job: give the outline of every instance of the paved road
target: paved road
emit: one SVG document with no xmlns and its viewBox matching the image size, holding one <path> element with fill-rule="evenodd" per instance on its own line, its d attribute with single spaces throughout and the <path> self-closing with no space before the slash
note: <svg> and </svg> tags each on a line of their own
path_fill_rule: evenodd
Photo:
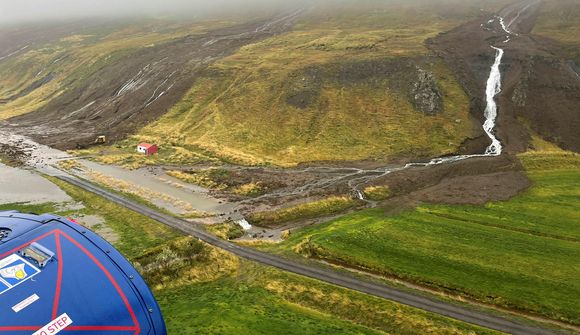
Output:
<svg viewBox="0 0 580 335">
<path fill-rule="evenodd" d="M 508 333 L 519 335 L 554 335 L 559 333 L 546 329 L 519 323 L 494 315 L 484 313 L 446 302 L 432 299 L 395 288 L 384 284 L 380 284 L 365 280 L 329 269 L 323 269 L 282 258 L 278 256 L 261 252 L 225 241 L 214 236 L 207 232 L 199 225 L 158 212 L 146 206 L 139 204 L 80 179 L 68 176 L 58 175 L 57 178 L 103 197 L 109 200 L 197 238 L 214 246 L 230 252 L 240 257 L 287 271 L 374 296 L 383 298 L 462 321 L 484 327 Z"/>
</svg>

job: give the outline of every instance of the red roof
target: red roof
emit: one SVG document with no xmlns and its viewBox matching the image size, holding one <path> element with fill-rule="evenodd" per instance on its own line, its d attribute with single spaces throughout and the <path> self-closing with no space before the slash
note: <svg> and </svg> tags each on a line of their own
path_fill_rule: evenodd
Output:
<svg viewBox="0 0 580 335">
<path fill-rule="evenodd" d="M 141 147 L 145 147 L 143 148 L 148 149 L 152 147 L 156 146 L 156 145 L 148 143 L 141 143 L 137 146 Z"/>
</svg>

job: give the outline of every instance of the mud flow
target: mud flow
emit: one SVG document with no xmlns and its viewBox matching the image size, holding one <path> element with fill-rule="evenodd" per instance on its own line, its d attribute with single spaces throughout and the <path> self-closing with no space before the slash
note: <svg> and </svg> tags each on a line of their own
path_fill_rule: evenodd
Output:
<svg viewBox="0 0 580 335">
<path fill-rule="evenodd" d="M 61 149 L 71 149 L 83 147 L 92 144 L 97 136 L 104 135 L 111 141 L 120 140 L 161 116 L 177 103 L 191 87 L 198 76 L 210 64 L 233 53 L 241 47 L 287 31 L 291 28 L 302 11 L 301 10 L 274 17 L 268 20 L 247 23 L 212 31 L 199 35 L 191 35 L 132 52 L 97 70 L 79 83 L 74 83 L 59 96 L 53 99 L 45 106 L 33 112 L 12 119 L 2 127 L 31 137 L 40 143 Z M 37 88 L 52 78 L 46 78 L 28 89 Z M 60 30 L 56 30 L 53 35 L 59 36 Z"/>
</svg>

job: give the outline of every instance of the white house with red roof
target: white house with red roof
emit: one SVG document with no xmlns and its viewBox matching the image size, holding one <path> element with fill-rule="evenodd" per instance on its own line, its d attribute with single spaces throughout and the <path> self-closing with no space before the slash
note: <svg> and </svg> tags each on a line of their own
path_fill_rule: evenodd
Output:
<svg viewBox="0 0 580 335">
<path fill-rule="evenodd" d="M 159 148 L 158 147 L 157 145 L 148 143 L 139 143 L 137 147 L 137 152 L 148 155 L 152 155 L 158 153 Z"/>
</svg>

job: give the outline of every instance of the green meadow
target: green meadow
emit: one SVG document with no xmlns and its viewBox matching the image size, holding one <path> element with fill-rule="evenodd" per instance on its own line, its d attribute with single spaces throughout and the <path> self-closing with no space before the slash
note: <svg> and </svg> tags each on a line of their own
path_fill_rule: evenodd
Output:
<svg viewBox="0 0 580 335">
<path fill-rule="evenodd" d="M 169 334 L 179 335 L 200 334 L 238 335 L 271 334 L 378 334 L 392 334 L 413 335 L 428 334 L 447 335 L 500 334 L 491 331 L 381 299 L 337 287 L 245 261 L 180 233 L 157 222 L 78 188 L 57 180 L 51 179 L 74 199 L 74 203 L 83 205 L 84 209 L 68 209 L 61 204 L 12 204 L 0 205 L 0 210 L 16 209 L 23 212 L 54 213 L 67 217 L 80 214 L 101 216 L 104 220 L 102 224 L 116 233 L 120 237 L 112 243 L 132 262 L 152 288 L 166 319 Z"/>
<path fill-rule="evenodd" d="M 287 241 L 276 247 L 265 247 L 282 252 L 296 251 L 308 256 L 390 277 L 394 277 L 448 293 L 455 294 L 519 311 L 528 312 L 579 325 L 580 295 L 580 225 L 578 211 L 580 204 L 580 156 L 571 154 L 556 153 L 547 155 L 525 154 L 521 158 L 534 185 L 529 191 L 509 201 L 490 203 L 484 206 L 454 206 L 425 204 L 396 216 L 388 216 L 380 209 L 367 210 L 348 215 L 323 225 L 311 227 L 293 233 Z"/>
</svg>

